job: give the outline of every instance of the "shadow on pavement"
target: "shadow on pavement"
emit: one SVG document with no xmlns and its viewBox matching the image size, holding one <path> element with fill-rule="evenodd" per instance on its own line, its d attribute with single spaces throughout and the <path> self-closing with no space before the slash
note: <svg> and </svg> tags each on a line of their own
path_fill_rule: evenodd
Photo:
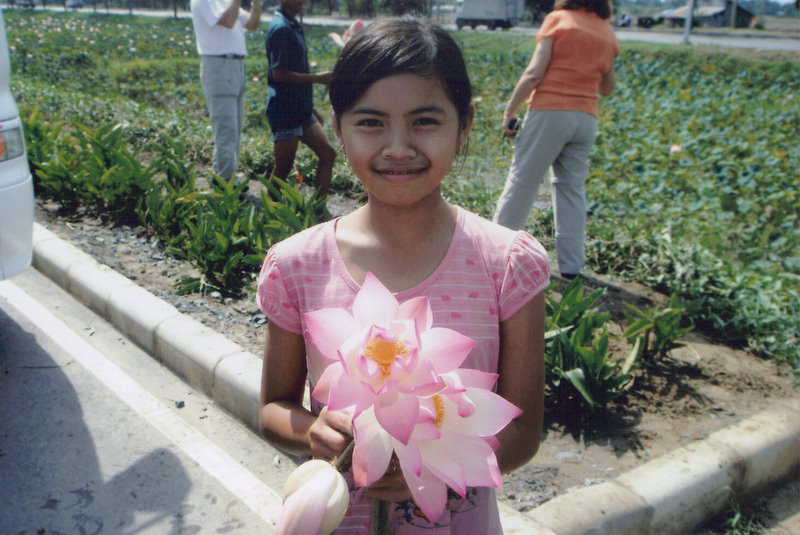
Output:
<svg viewBox="0 0 800 535">
<path fill-rule="evenodd" d="M 192 484 L 176 455 L 165 448 L 148 449 L 132 454 L 127 447 L 114 448 L 115 441 L 123 441 L 136 432 L 122 411 L 108 403 L 102 421 L 87 423 L 83 404 L 91 408 L 93 418 L 110 394 L 74 360 L 57 363 L 33 335 L 0 309 L 0 486 L 0 533 L 79 533 L 88 535 L 104 533 L 129 534 L 145 532 L 158 524 L 158 533 L 183 534 L 200 532 L 200 526 L 185 526 L 184 517 L 192 506 L 184 503 Z M 103 453 L 101 464 L 98 454 L 99 443 L 112 453 Z M 87 394 L 80 399 L 75 388 Z"/>
</svg>

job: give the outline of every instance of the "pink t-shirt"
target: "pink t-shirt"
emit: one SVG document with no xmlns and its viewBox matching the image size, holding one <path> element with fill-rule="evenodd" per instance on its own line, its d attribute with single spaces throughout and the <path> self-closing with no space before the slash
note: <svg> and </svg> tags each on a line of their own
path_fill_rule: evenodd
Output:
<svg viewBox="0 0 800 535">
<path fill-rule="evenodd" d="M 500 344 L 500 322 L 509 318 L 549 284 L 549 261 L 545 251 L 538 241 L 523 231 L 511 231 L 459 208 L 454 234 L 445 257 L 432 275 L 416 286 L 394 295 L 401 302 L 419 296 L 427 296 L 433 312 L 433 326 L 454 329 L 478 342 L 461 367 L 497 373 Z M 306 328 L 302 313 L 324 308 L 339 307 L 349 310 L 360 287 L 351 277 L 339 252 L 335 237 L 336 219 L 303 231 L 273 246 L 267 254 L 258 282 L 258 303 L 269 320 L 291 332 L 305 334 Z M 482 535 L 501 533 L 493 489 L 478 488 L 470 490 L 464 500 L 454 494 L 442 518 L 431 524 L 410 504 L 392 504 L 390 515 L 394 534 L 416 533 Z M 353 504 L 337 534 L 367 533 L 370 504 L 360 500 Z M 312 388 L 323 371 L 323 359 L 306 336 L 307 360 Z"/>
</svg>

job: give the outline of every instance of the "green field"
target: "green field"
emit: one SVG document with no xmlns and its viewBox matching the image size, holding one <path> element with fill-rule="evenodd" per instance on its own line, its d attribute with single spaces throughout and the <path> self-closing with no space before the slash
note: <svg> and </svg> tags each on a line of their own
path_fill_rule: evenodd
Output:
<svg viewBox="0 0 800 535">
<path fill-rule="evenodd" d="M 800 327 L 800 181 L 798 175 L 800 160 L 800 64 L 790 55 L 623 43 L 616 67 L 618 84 L 614 95 L 601 101 L 601 120 L 587 184 L 590 207 L 587 250 L 589 269 L 618 279 L 635 280 L 679 299 L 686 318 L 727 343 L 744 346 L 800 372 L 798 351 Z M 89 132 L 111 124 L 124 126 L 119 131 L 130 151 L 145 167 L 160 155 L 152 146 L 164 139 L 180 141 L 183 164 L 207 169 L 212 149 L 199 78 L 199 67 L 190 20 L 84 14 L 4 11 L 11 49 L 13 88 L 24 117 L 37 126 L 28 132 L 30 157 L 41 163 L 51 161 L 60 144 L 44 145 L 42 139 L 54 140 L 53 125 L 62 125 L 61 136 L 81 125 Z M 454 202 L 483 215 L 491 215 L 514 149 L 500 140 L 499 124 L 504 104 L 533 49 L 533 40 L 506 33 L 456 32 L 455 37 L 464 50 L 475 89 L 477 115 L 466 158 L 445 185 L 446 195 Z M 265 118 L 266 84 L 263 30 L 249 35 L 247 123 L 243 151 L 243 169 L 253 177 L 263 175 L 271 164 L 271 143 Z M 311 58 L 321 70 L 331 68 L 338 49 L 327 36 L 331 28 L 309 27 L 306 32 Z M 553 245 L 551 209 L 545 208 L 532 212 L 528 229 L 551 250 Z M 346 193 L 357 189 L 341 160 L 334 171 L 337 190 Z M 306 177 L 315 166 L 309 152 L 301 152 L 297 162 L 298 172 Z M 258 251 L 269 243 L 256 239 L 249 269 L 257 263 Z M 327 110 L 322 89 L 317 88 L 318 107 Z M 41 194 L 53 196 L 55 190 L 38 188 Z"/>
</svg>

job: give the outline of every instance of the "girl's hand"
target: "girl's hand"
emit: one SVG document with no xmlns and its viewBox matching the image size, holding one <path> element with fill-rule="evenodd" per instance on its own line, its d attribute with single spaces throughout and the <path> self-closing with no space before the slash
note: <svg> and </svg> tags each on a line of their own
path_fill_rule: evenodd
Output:
<svg viewBox="0 0 800 535">
<path fill-rule="evenodd" d="M 384 476 L 365 490 L 366 495 L 370 498 L 396 503 L 411 499 L 411 494 L 402 473 L 397 457 L 393 455 L 388 468 Z"/>
<path fill-rule="evenodd" d="M 328 411 L 326 406 L 321 412 L 309 429 L 310 445 L 313 457 L 328 460 L 332 459 L 342 453 L 352 439 L 351 414 L 341 411 Z"/>
</svg>

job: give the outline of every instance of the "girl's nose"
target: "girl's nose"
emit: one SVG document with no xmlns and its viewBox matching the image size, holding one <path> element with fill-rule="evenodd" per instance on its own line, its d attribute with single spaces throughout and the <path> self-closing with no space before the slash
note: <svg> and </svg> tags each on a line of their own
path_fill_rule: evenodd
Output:
<svg viewBox="0 0 800 535">
<path fill-rule="evenodd" d="M 410 159 L 416 157 L 417 151 L 409 134 L 406 128 L 395 128 L 390 130 L 387 136 L 385 145 L 382 153 L 385 158 L 394 159 Z"/>
</svg>

